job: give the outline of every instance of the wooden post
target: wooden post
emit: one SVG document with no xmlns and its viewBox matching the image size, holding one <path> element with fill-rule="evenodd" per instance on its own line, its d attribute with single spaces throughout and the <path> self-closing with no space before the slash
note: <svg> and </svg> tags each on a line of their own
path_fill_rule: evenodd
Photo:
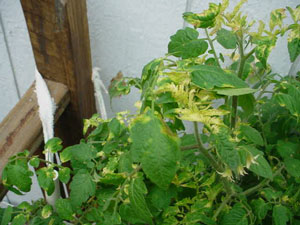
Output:
<svg viewBox="0 0 300 225">
<path fill-rule="evenodd" d="M 38 70 L 44 78 L 65 84 L 70 91 L 71 98 L 69 107 L 66 110 L 57 124 L 56 135 L 62 138 L 65 144 L 69 145 L 78 142 L 82 134 L 82 119 L 90 117 L 96 112 L 94 94 L 91 78 L 92 71 L 87 13 L 86 4 L 86 0 L 21 0 L 21 2 L 27 25 L 32 45 L 34 55 Z"/>
</svg>

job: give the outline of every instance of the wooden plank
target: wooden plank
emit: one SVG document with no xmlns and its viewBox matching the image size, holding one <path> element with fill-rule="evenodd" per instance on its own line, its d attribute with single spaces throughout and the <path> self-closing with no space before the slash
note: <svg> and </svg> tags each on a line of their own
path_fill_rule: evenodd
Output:
<svg viewBox="0 0 300 225">
<path fill-rule="evenodd" d="M 39 116 L 36 94 L 34 91 L 35 85 L 33 84 L 17 104 L 4 119 L 0 124 L 0 174 L 2 174 L 2 171 L 5 165 L 8 161 L 9 157 L 26 149 L 30 150 L 33 153 L 40 145 L 43 139 L 42 136 L 42 125 Z M 65 85 L 55 82 L 51 81 L 47 81 L 48 88 L 57 106 L 55 118 L 58 119 L 66 107 L 69 102 L 70 98 L 67 87 Z"/>
<path fill-rule="evenodd" d="M 34 52 L 35 59 L 38 69 L 44 78 L 62 83 L 66 85 L 70 91 L 71 100 L 70 105 L 66 111 L 64 116 L 57 126 L 57 131 L 66 144 L 75 144 L 82 136 L 82 119 L 91 117 L 96 112 L 93 85 L 91 79 L 92 72 L 90 46 L 86 4 L 86 0 L 21 0 L 21 2 Z M 72 134 L 65 134 L 68 130 L 72 130 Z"/>
<path fill-rule="evenodd" d="M 4 119 L 0 124 L 0 180 L 1 178 L 2 170 L 11 156 L 27 149 L 33 154 L 39 149 L 43 141 L 42 126 L 39 116 L 37 100 L 34 90 L 36 85 L 34 83 L 28 90 L 17 104 Z M 55 102 L 57 107 L 55 115 L 55 122 L 62 115 L 70 101 L 70 95 L 67 87 L 63 84 L 47 80 L 46 81 L 50 92 Z M 0 201 L 5 195 L 7 191 L 0 183 Z"/>
</svg>

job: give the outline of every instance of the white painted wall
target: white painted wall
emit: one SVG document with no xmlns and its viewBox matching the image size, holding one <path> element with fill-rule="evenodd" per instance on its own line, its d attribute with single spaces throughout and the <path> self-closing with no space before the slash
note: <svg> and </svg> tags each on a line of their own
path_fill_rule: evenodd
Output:
<svg viewBox="0 0 300 225">
<path fill-rule="evenodd" d="M 139 77 L 144 65 L 154 58 L 162 56 L 166 53 L 170 36 L 183 26 L 182 13 L 188 8 L 195 12 L 199 12 L 208 7 L 208 2 L 221 2 L 216 0 L 211 1 L 205 0 L 94 0 L 87 0 L 89 25 L 93 65 L 102 68 L 101 75 L 104 82 L 108 88 L 111 79 L 121 70 L 125 76 Z M 34 79 L 34 60 L 24 19 L 19 0 L 0 0 L 0 10 L 3 26 L 0 30 L 0 122 L 19 99 L 17 89 L 22 96 Z M 243 11 L 249 14 L 250 18 L 267 21 L 271 10 L 288 6 L 294 7 L 299 4 L 299 0 L 248 0 L 247 4 L 243 7 Z M 286 74 L 290 68 L 290 64 L 286 47 L 286 41 L 278 40 L 278 47 L 271 53 L 270 61 L 274 71 Z M 116 112 L 126 110 L 134 111 L 133 103 L 139 98 L 139 94 L 135 89 L 130 95 L 119 99 L 114 99 L 112 106 L 113 110 L 109 109 L 109 98 L 106 96 L 106 103 L 110 117 Z M 39 196 L 36 186 L 28 200 Z M 230 7 L 236 4 L 238 0 L 230 0 Z M 9 52 L 11 56 L 11 63 L 8 57 Z M 14 196 L 16 202 L 21 200 Z M 3 38 L 6 37 L 7 43 Z"/>
<path fill-rule="evenodd" d="M 35 64 L 24 17 L 19 0 L 0 0 L 0 18 L 2 26 L 0 26 L 0 104 L 0 121 L 1 121 L 26 91 L 32 83 L 34 79 L 34 72 Z M 8 59 L 10 54 L 11 60 Z"/>
</svg>

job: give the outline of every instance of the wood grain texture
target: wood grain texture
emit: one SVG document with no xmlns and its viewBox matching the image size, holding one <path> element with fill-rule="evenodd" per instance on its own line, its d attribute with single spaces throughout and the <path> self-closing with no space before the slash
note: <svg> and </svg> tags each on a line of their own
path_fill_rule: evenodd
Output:
<svg viewBox="0 0 300 225">
<path fill-rule="evenodd" d="M 32 155 L 43 142 L 42 125 L 39 116 L 37 99 L 35 91 L 35 83 L 28 90 L 17 104 L 4 119 L 0 124 L 0 178 L 4 167 L 8 161 L 9 157 L 28 149 Z M 55 102 L 57 107 L 55 115 L 55 120 L 56 122 L 66 108 L 70 101 L 70 97 L 68 89 L 66 85 L 56 82 L 46 80 L 50 92 Z M 0 188 L 0 199 L 5 191 L 2 186 Z"/>
<path fill-rule="evenodd" d="M 47 79 L 63 83 L 67 86 L 70 91 L 71 100 L 70 104 L 58 126 L 62 130 L 57 132 L 66 138 L 64 143 L 71 144 L 75 144 L 82 136 L 82 119 L 90 117 L 96 112 L 93 85 L 91 80 L 92 70 L 90 47 L 88 24 L 87 17 L 86 0 L 68 0 L 65 5 L 62 5 L 60 0 L 21 0 L 22 5 L 31 41 L 35 59 L 39 72 Z M 65 133 L 72 129 L 72 135 Z"/>
<path fill-rule="evenodd" d="M 42 139 L 42 125 L 39 116 L 38 105 L 35 91 L 35 85 L 33 84 L 17 104 L 4 119 L 0 124 L 0 175 L 3 168 L 7 162 L 9 157 L 26 149 L 30 150 L 32 153 L 36 150 L 41 143 Z M 67 87 L 65 85 L 55 82 L 51 81 L 47 81 L 48 88 L 57 106 L 55 118 L 57 120 L 64 110 L 69 102 L 70 98 Z"/>
</svg>

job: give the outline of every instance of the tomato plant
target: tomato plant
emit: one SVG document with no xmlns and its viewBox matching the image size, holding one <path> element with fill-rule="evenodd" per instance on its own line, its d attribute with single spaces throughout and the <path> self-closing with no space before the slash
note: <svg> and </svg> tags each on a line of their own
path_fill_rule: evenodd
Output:
<svg viewBox="0 0 300 225">
<path fill-rule="evenodd" d="M 300 123 L 300 83 L 296 77 L 283 76 L 273 72 L 268 62 L 268 57 L 278 38 L 288 32 L 288 49 L 291 62 L 295 61 L 300 52 L 300 7 L 274 10 L 271 14 L 268 27 L 260 20 L 257 30 L 253 28 L 254 22 L 247 22 L 247 16 L 240 11 L 243 0 L 231 12 L 227 12 L 228 0 L 224 0 L 221 4 L 210 3 L 208 9 L 200 13 L 184 13 L 183 18 L 193 26 L 177 31 L 170 39 L 167 54 L 163 57 L 152 60 L 143 69 L 141 78 L 124 78 L 119 76 L 111 82 L 110 91 L 112 97 L 128 94 L 133 87 L 140 89 L 142 97 L 138 103 L 139 113 L 134 115 L 127 112 L 119 112 L 115 118 L 104 120 L 95 115 L 90 119 L 84 121 L 84 133 L 90 128 L 94 128 L 91 133 L 77 145 L 63 148 L 59 138 L 52 139 L 46 144 L 45 151 L 59 152 L 62 163 L 70 162 L 70 168 L 52 163 L 37 170 L 38 182 L 48 195 L 52 194 L 55 186 L 53 179 L 57 169 L 59 181 L 69 185 L 70 197 L 58 199 L 53 207 L 42 200 L 30 204 L 25 201 L 15 208 L 9 207 L 2 211 L 2 224 L 26 224 L 61 224 L 63 220 L 75 224 L 152 224 L 177 225 L 207 224 L 235 225 L 272 224 L 278 225 L 293 224 L 300 224 Z M 10 190 L 19 194 L 30 190 L 32 173 L 28 167 L 28 163 L 36 168 L 45 160 L 30 155 L 26 151 L 11 158 L 2 175 L 2 182 Z M 191 134 L 186 131 L 183 121 L 191 121 L 195 132 Z M 214 46 L 216 42 L 231 54 L 217 53 Z M 288 12 L 293 20 L 293 24 L 285 25 L 284 20 Z M 224 63 L 225 57 L 230 61 L 229 66 Z M 206 35 L 200 38 L 200 32 Z"/>
</svg>

